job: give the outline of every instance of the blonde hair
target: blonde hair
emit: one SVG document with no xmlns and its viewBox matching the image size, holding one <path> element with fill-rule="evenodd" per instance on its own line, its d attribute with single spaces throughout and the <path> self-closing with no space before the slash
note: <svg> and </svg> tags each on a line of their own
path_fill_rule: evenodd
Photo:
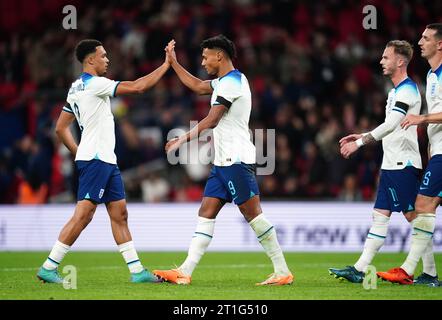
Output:
<svg viewBox="0 0 442 320">
<path fill-rule="evenodd" d="M 392 40 L 387 43 L 386 47 L 393 47 L 396 54 L 399 54 L 405 57 L 408 64 L 411 60 L 413 55 L 413 48 L 411 44 L 407 41 L 403 40 Z"/>
</svg>

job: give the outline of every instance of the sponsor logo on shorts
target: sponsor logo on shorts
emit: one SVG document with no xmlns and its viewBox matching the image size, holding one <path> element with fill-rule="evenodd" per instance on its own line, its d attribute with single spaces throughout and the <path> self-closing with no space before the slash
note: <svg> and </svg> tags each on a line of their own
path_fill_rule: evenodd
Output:
<svg viewBox="0 0 442 320">
<path fill-rule="evenodd" d="M 99 196 L 100 200 L 101 199 L 104 193 L 104 189 L 100 189 Z"/>
</svg>

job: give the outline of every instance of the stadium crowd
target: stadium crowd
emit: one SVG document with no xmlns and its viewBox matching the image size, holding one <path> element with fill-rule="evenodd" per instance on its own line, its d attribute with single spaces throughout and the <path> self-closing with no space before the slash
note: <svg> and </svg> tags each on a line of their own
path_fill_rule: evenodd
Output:
<svg viewBox="0 0 442 320">
<path fill-rule="evenodd" d="M 26 203 L 71 202 L 75 199 L 75 171 L 72 157 L 55 136 L 54 127 L 71 83 L 80 73 L 80 64 L 74 60 L 74 46 L 83 38 L 95 38 L 102 41 L 110 59 L 109 78 L 117 80 L 132 80 L 151 71 L 163 62 L 165 44 L 175 38 L 178 61 L 201 79 L 209 79 L 201 65 L 200 41 L 221 32 L 235 42 L 238 56 L 233 64 L 249 78 L 253 96 L 253 106 L 250 124 L 252 129 L 267 128 L 276 130 L 276 151 L 268 154 L 275 162 L 275 172 L 270 175 L 259 175 L 258 180 L 263 199 L 341 200 L 346 201 L 373 200 L 382 156 L 382 144 L 365 147 L 348 161 L 339 155 L 339 139 L 349 133 L 368 131 L 384 121 L 386 96 L 392 85 L 382 75 L 379 60 L 386 43 L 392 39 L 408 39 L 415 47 L 415 53 L 409 69 L 411 77 L 419 84 L 422 94 L 428 65 L 420 56 L 417 43 L 427 23 L 441 21 L 442 3 L 438 1 L 417 1 L 377 0 L 358 3 L 354 1 L 261 1 L 257 0 L 215 1 L 120 1 L 40 0 L 0 1 L 0 203 Z M 171 69 L 159 84 L 141 97 L 114 98 L 112 104 L 116 126 L 118 164 L 124 176 L 128 200 L 137 201 L 200 201 L 208 171 L 207 165 L 170 165 L 163 150 L 167 135 L 172 128 L 189 127 L 190 120 L 201 120 L 208 112 L 210 98 L 197 96 L 181 84 Z M 62 7 L 67 4 L 74 5 L 78 14 L 77 29 L 64 30 Z M 377 10 L 377 29 L 365 30 L 362 23 L 365 4 L 374 5 Z M 426 158 L 426 128 L 419 128 L 421 155 Z"/>
</svg>

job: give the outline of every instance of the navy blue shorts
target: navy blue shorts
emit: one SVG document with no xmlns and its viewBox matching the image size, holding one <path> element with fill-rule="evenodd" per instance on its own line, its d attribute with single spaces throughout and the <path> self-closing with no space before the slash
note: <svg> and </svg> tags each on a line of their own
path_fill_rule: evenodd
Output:
<svg viewBox="0 0 442 320">
<path fill-rule="evenodd" d="M 90 200 L 96 203 L 107 203 L 113 201 L 117 201 L 125 198 L 124 184 L 123 184 L 120 171 L 116 164 L 110 164 L 96 159 L 88 161 L 76 161 L 76 165 L 79 173 L 79 183 L 77 195 L 77 202 L 86 199 Z"/>
<path fill-rule="evenodd" d="M 433 197 L 442 197 L 442 155 L 434 155 L 430 160 L 426 168 L 424 175 L 423 175 L 421 184 L 419 188 L 419 194 L 426 196 Z"/>
<path fill-rule="evenodd" d="M 207 197 L 219 198 L 229 202 L 234 201 L 235 205 L 240 205 L 259 193 L 258 185 L 255 176 L 256 168 L 254 164 L 236 163 L 230 166 L 213 166 L 207 181 L 204 192 L 204 196 Z"/>
<path fill-rule="evenodd" d="M 419 176 L 420 170 L 414 167 L 410 166 L 400 170 L 381 170 L 381 172 L 377 197 L 374 208 L 388 210 L 391 212 L 401 212 L 406 213 L 414 210 L 414 206 L 419 186 Z"/>
</svg>

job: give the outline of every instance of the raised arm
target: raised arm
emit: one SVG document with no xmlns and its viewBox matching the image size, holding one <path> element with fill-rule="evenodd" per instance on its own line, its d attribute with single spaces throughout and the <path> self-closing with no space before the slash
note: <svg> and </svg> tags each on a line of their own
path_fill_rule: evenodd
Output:
<svg viewBox="0 0 442 320">
<path fill-rule="evenodd" d="M 70 112 L 62 111 L 57 121 L 55 131 L 58 137 L 61 141 L 69 150 L 74 157 L 75 157 L 77 150 L 78 146 L 74 139 L 69 127 L 75 119 L 74 114 Z"/>
<path fill-rule="evenodd" d="M 166 72 L 169 69 L 170 65 L 166 60 L 162 65 L 155 70 L 149 74 L 138 79 L 133 81 L 123 81 L 118 84 L 116 91 L 116 95 L 139 94 L 146 92 L 150 88 L 154 86 L 162 77 Z"/>
<path fill-rule="evenodd" d="M 202 80 L 196 77 L 191 74 L 182 66 L 178 63 L 175 52 L 174 47 L 176 41 L 172 40 L 165 49 L 168 60 L 170 64 L 183 84 L 196 93 L 200 95 L 204 95 L 211 94 L 213 90 L 210 84 L 210 80 Z"/>
</svg>

